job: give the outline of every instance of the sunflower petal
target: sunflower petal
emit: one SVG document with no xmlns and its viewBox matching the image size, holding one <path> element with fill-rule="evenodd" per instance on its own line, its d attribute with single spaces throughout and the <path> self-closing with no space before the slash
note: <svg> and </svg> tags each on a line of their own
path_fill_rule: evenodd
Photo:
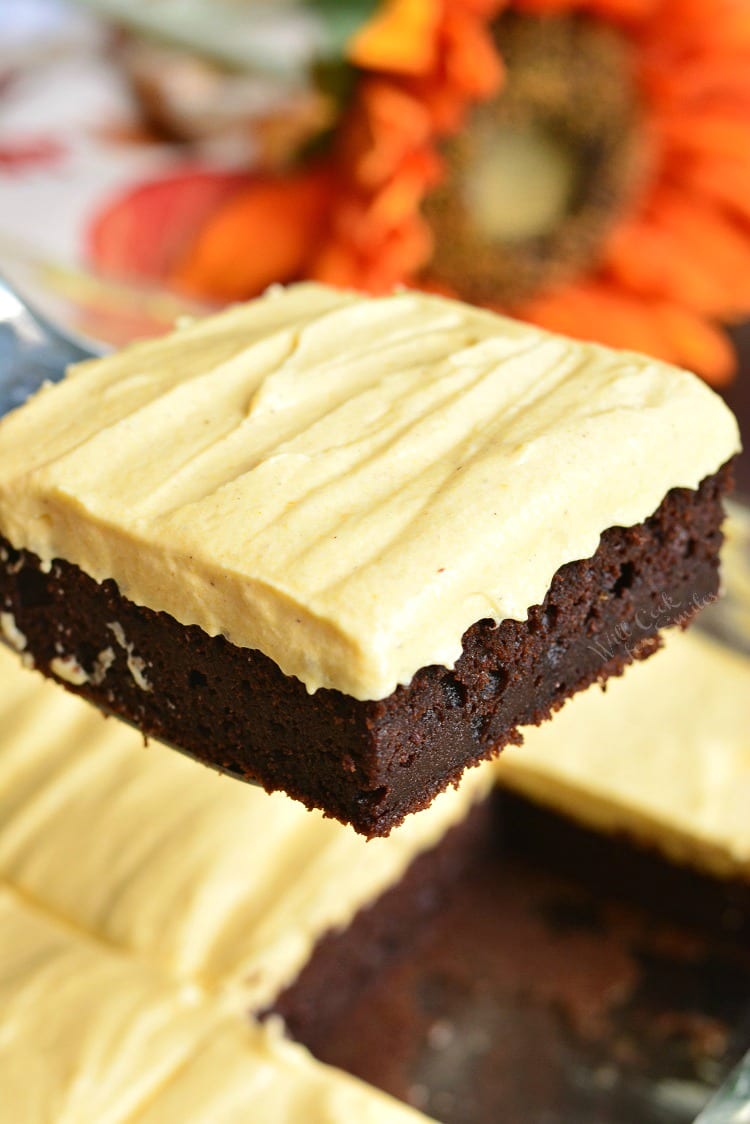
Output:
<svg viewBox="0 0 750 1124">
<path fill-rule="evenodd" d="M 329 197 L 330 187 L 328 177 L 315 171 L 293 178 L 258 177 L 256 182 L 236 194 L 212 216 L 199 232 L 194 242 L 172 270 L 170 282 L 182 291 L 223 300 L 245 299 L 258 294 L 273 282 L 287 281 L 301 275 L 316 243 L 322 215 Z"/>
<path fill-rule="evenodd" d="M 96 217 L 88 233 L 87 253 L 104 274 L 127 278 L 163 279 L 191 242 L 195 231 L 219 208 L 246 186 L 250 178 L 246 173 L 193 169 L 185 169 L 166 177 L 135 186 L 113 200 Z"/>
<path fill-rule="evenodd" d="M 732 160 L 705 162 L 698 164 L 692 168 L 689 181 L 696 191 L 722 204 L 750 224 L 750 160 L 737 158 Z"/>
<path fill-rule="evenodd" d="M 352 59 L 362 70 L 355 100 L 336 135 L 334 157 L 336 196 L 311 267 L 312 277 L 378 291 L 412 280 L 432 254 L 432 237 L 420 211 L 425 193 L 438 181 L 442 165 L 435 149 L 440 138 L 459 128 L 472 101 L 491 95 L 502 81 L 503 71 L 488 23 L 510 0 L 387 0 L 380 12 L 352 43 Z"/>
<path fill-rule="evenodd" d="M 683 243 L 696 259 L 704 262 L 717 277 L 723 278 L 726 289 L 732 291 L 738 310 L 750 308 L 750 238 L 747 231 L 730 219 L 722 209 L 686 191 L 665 190 L 654 200 L 653 211 L 660 213 L 662 226 Z"/>
<path fill-rule="evenodd" d="M 737 356 L 729 339 L 724 331 L 709 320 L 678 305 L 664 304 L 659 307 L 658 312 L 661 330 L 667 334 L 674 351 L 674 358 L 681 365 L 700 374 L 715 386 L 723 386 L 730 382 L 737 370 Z"/>
<path fill-rule="evenodd" d="M 700 374 L 715 385 L 725 385 L 735 373 L 737 362 L 731 343 L 722 330 L 705 317 L 689 311 L 674 302 L 651 301 L 625 292 L 603 279 L 594 279 L 548 296 L 521 310 L 521 316 L 543 327 L 585 340 L 594 339 L 607 345 L 635 350 L 684 366 Z"/>
<path fill-rule="evenodd" d="M 712 0 L 709 6 L 705 0 L 665 0 L 662 7 L 661 24 L 673 37 L 675 42 L 689 42 L 704 52 L 716 52 L 724 49 L 729 50 L 750 46 L 750 8 L 744 0 Z"/>
<path fill-rule="evenodd" d="M 410 152 L 426 146 L 431 135 L 432 129 L 428 111 L 417 99 L 393 85 L 382 81 L 371 81 L 364 84 L 361 96 L 361 122 L 353 122 L 353 143 L 349 144 L 347 163 L 359 187 L 375 189 L 396 172 Z"/>
<path fill-rule="evenodd" d="M 420 205 L 428 189 L 440 179 L 441 162 L 435 153 L 428 149 L 421 152 L 414 152 L 404 161 L 398 173 L 380 192 L 374 199 L 370 208 L 369 216 L 372 220 L 388 227 L 393 227 L 419 211 Z"/>
<path fill-rule="evenodd" d="M 688 307 L 715 316 L 732 315 L 737 309 L 736 293 L 731 281 L 716 275 L 709 264 L 663 222 L 659 221 L 639 221 L 621 225 L 609 240 L 606 257 L 607 270 L 627 289 L 650 298 L 668 297 L 683 303 Z"/>
<path fill-rule="evenodd" d="M 747 52 L 726 52 L 718 61 L 714 54 L 683 58 L 678 65 L 664 65 L 663 55 L 659 51 L 652 63 L 645 58 L 641 66 L 642 82 L 653 100 L 662 106 L 677 107 L 683 111 L 708 107 L 717 101 L 736 107 L 742 100 L 746 105 L 750 92 L 750 57 Z"/>
<path fill-rule="evenodd" d="M 735 107 L 733 112 L 723 111 L 686 112 L 672 115 L 658 123 L 662 138 L 670 147 L 678 152 L 705 154 L 712 156 L 733 158 L 736 153 L 747 149 L 750 139 L 750 111 L 741 112 L 740 107 Z"/>
<path fill-rule="evenodd" d="M 598 278 L 591 279 L 551 292 L 520 308 L 518 312 L 521 317 L 549 330 L 585 340 L 593 340 L 617 347 L 626 347 L 668 359 L 670 353 L 667 339 L 659 329 L 657 317 L 646 314 L 647 303 L 633 299 L 615 286 Z"/>
<path fill-rule="evenodd" d="M 353 64 L 365 69 L 382 70 L 403 74 L 425 74 L 435 65 L 437 48 L 436 35 L 441 13 L 441 0 L 386 0 L 381 9 L 355 36 L 349 45 L 348 57 Z"/>
<path fill-rule="evenodd" d="M 503 71 L 501 61 L 487 28 L 461 9 L 456 7 L 445 20 L 443 34 L 446 54 L 445 65 L 446 74 L 450 81 L 470 98 L 486 98 L 497 92 L 502 81 Z"/>
</svg>

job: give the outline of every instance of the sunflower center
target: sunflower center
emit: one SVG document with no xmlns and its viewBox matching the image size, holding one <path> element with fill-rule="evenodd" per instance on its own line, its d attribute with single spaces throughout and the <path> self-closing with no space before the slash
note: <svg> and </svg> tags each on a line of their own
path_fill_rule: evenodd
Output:
<svg viewBox="0 0 750 1124">
<path fill-rule="evenodd" d="M 612 27 L 578 16 L 537 18 L 508 15 L 496 23 L 497 42 L 507 66 L 507 80 L 500 96 L 475 108 L 464 130 L 443 148 L 448 175 L 425 202 L 425 212 L 435 234 L 436 248 L 429 271 L 432 278 L 448 284 L 469 300 L 513 307 L 546 288 L 565 282 L 595 263 L 603 238 L 636 193 L 643 171 L 637 95 L 627 42 Z"/>
<path fill-rule="evenodd" d="M 471 178 L 464 185 L 465 200 L 476 227 L 493 241 L 515 243 L 553 234 L 570 210 L 578 179 L 574 154 L 563 140 L 534 122 L 522 122 L 515 126 L 500 124 L 484 128 L 485 136 L 478 137 L 479 144 Z"/>
</svg>

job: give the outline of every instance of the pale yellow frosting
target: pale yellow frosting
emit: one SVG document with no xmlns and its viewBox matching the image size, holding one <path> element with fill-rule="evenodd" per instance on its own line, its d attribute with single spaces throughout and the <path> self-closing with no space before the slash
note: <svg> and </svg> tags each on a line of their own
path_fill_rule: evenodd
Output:
<svg viewBox="0 0 750 1124">
<path fill-rule="evenodd" d="M 221 776 L 152 742 L 147 748 L 138 734 L 19 666 L 12 654 L 0 649 L 0 877 L 79 929 L 151 963 L 171 977 L 223 995 L 226 1004 L 238 1010 L 265 1008 L 294 979 L 324 931 L 347 925 L 355 913 L 400 878 L 414 857 L 435 844 L 488 789 L 493 777 L 491 765 L 468 773 L 458 790 L 446 791 L 425 811 L 411 817 L 387 838 L 367 842 L 348 827 L 309 811 L 280 793 L 272 795 Z"/>
<path fill-rule="evenodd" d="M 117 952 L 66 925 L 0 883 L 0 1118 L 7 1124 L 301 1124 L 427 1124 L 427 1118 L 349 1076 L 315 1061 L 303 1048 L 283 1039 L 277 1025 L 259 1026 L 225 1012 L 217 1001 L 165 979 L 151 966 Z"/>
<path fill-rule="evenodd" d="M 669 635 L 664 653 L 631 668 L 623 679 L 609 679 L 605 693 L 596 686 L 569 702 L 551 724 L 525 731 L 524 746 L 507 748 L 495 766 L 502 784 L 602 831 L 623 831 L 665 852 L 672 860 L 693 864 L 720 876 L 750 877 L 750 660 L 694 630 Z"/>
<path fill-rule="evenodd" d="M 695 487 L 740 448 L 736 421 L 718 397 L 695 377 L 650 359 L 572 341 L 441 298 L 406 292 L 375 300 L 304 284 L 193 324 L 162 340 L 140 344 L 75 369 L 61 385 L 46 389 L 0 424 L 0 529 L 13 543 L 34 550 L 46 562 L 63 556 L 98 580 L 113 577 L 131 600 L 265 654 L 312 689 L 332 686 L 360 699 L 385 697 L 426 664 L 454 665 L 465 629 L 482 617 L 525 619 L 529 607 L 540 602 L 560 565 L 595 553 L 603 529 L 645 520 L 672 486 Z"/>
<path fill-rule="evenodd" d="M 300 1046 L 284 1038 L 277 1026 L 251 1024 L 243 1029 L 227 1025 L 219 1035 L 214 1033 L 188 1065 L 166 1086 L 138 1116 L 136 1124 L 309 1124 L 430 1124 L 428 1117 L 338 1070 L 319 1064 Z"/>
</svg>

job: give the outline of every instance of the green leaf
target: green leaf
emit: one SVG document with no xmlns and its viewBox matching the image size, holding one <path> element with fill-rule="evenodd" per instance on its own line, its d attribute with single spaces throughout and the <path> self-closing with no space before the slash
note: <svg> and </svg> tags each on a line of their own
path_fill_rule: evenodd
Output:
<svg viewBox="0 0 750 1124">
<path fill-rule="evenodd" d="M 305 0 L 306 6 L 314 10 L 324 20 L 331 55 L 342 55 L 349 40 L 374 14 L 382 0 Z"/>
</svg>

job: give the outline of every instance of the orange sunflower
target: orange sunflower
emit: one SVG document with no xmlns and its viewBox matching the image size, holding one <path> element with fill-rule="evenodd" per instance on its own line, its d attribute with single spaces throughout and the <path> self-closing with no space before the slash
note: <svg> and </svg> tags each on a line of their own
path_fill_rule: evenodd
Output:
<svg viewBox="0 0 750 1124">
<path fill-rule="evenodd" d="M 322 155 L 291 171 L 250 177 L 215 208 L 172 259 L 164 276 L 184 291 L 227 299 L 251 296 L 269 281 L 307 277 L 381 293 L 400 283 L 451 293 L 572 335 L 641 350 L 696 369 L 718 384 L 734 371 L 734 355 L 722 325 L 750 314 L 750 5 L 741 0 L 486 0 L 385 0 L 349 43 L 348 56 L 357 76 L 355 95 Z"/>
<path fill-rule="evenodd" d="M 443 176 L 437 144 L 460 126 L 472 101 L 488 98 L 500 89 L 503 70 L 490 30 L 490 17 L 501 7 L 499 0 L 389 0 L 351 42 L 347 59 L 359 72 L 353 103 L 343 117 L 324 156 L 300 170 L 256 177 L 204 226 L 189 249 L 170 274 L 171 283 L 189 293 L 237 300 L 256 294 L 272 280 L 286 281 L 296 277 L 313 277 L 372 292 L 386 292 L 398 283 L 413 283 L 430 255 L 433 240 L 429 225 L 421 213 L 422 202 Z M 266 254 L 275 264 L 281 243 L 287 248 L 285 270 L 266 269 Z M 288 193 L 314 201 L 304 210 L 283 202 Z M 280 202 L 274 221 L 259 200 Z"/>
</svg>

